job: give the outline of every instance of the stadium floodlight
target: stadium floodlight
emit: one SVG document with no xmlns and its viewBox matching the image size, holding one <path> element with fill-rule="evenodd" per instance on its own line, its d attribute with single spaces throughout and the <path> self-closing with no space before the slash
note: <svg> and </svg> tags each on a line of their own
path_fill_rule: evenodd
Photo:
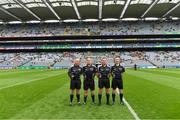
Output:
<svg viewBox="0 0 180 120">
<path fill-rule="evenodd" d="M 120 16 L 120 19 L 122 19 L 129 5 L 131 1 L 132 0 L 127 0 L 124 7 L 122 12 Z"/>
</svg>

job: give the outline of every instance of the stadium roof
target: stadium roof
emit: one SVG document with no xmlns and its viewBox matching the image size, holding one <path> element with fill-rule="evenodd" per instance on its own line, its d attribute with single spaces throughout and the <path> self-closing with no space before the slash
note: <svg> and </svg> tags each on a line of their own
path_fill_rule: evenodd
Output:
<svg viewBox="0 0 180 120">
<path fill-rule="evenodd" d="M 62 21 L 90 21 L 107 20 L 136 19 L 155 18 L 153 19 L 164 18 L 168 18 L 170 17 L 175 18 L 179 18 L 180 16 L 180 0 L 0 0 L 0 22 L 2 23 L 13 22 L 30 22 L 51 21 L 55 22 Z"/>
</svg>

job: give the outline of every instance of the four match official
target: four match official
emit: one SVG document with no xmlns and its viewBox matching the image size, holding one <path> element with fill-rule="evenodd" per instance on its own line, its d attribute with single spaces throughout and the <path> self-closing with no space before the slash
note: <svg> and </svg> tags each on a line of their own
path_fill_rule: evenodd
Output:
<svg viewBox="0 0 180 120">
<path fill-rule="evenodd" d="M 104 87 L 106 91 L 106 104 L 109 105 L 110 89 L 110 75 L 112 75 L 112 81 L 111 85 L 112 89 L 112 99 L 113 103 L 111 104 L 115 104 L 116 89 L 117 90 L 118 88 L 118 92 L 120 97 L 120 104 L 124 105 L 123 98 L 123 84 L 122 73 L 126 72 L 124 67 L 120 65 L 121 61 L 120 57 L 118 56 L 117 55 L 114 59 L 114 63 L 115 63 L 110 69 L 107 64 L 107 58 L 105 57 L 104 56 L 101 60 L 101 65 L 97 70 L 95 66 L 93 66 L 93 59 L 89 57 L 86 58 L 86 64 L 82 69 L 80 66 L 80 59 L 76 59 L 72 62 L 74 62 L 74 65 L 69 69 L 68 74 L 71 80 L 70 83 L 70 105 L 72 105 L 74 94 L 75 89 L 76 91 L 77 101 L 79 105 L 80 103 L 80 98 L 81 80 L 80 78 L 82 73 L 84 77 L 83 85 L 84 91 L 84 104 L 88 103 L 87 102 L 88 93 L 88 89 L 92 90 L 91 91 L 91 96 L 93 105 L 95 102 L 95 91 L 94 93 L 95 87 L 95 83 L 94 79 L 96 74 L 97 74 L 98 80 L 98 86 L 99 90 L 98 91 L 98 95 L 99 105 L 101 105 L 102 93 Z"/>
<path fill-rule="evenodd" d="M 69 69 L 68 74 L 71 80 L 70 83 L 70 105 L 72 105 L 74 93 L 75 88 L 76 89 L 76 93 L 77 99 L 78 104 L 80 104 L 80 93 L 81 85 L 81 81 L 80 77 L 82 73 L 82 68 L 80 66 L 80 59 L 75 59 L 74 61 L 74 65 Z"/>
</svg>

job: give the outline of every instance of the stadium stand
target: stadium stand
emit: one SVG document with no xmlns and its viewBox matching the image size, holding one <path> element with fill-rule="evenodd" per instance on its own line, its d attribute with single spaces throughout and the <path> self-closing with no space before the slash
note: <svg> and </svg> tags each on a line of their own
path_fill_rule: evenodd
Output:
<svg viewBox="0 0 180 120">
<path fill-rule="evenodd" d="M 162 21 L 145 22 L 141 21 L 137 21 L 135 22 L 118 22 L 120 23 L 114 22 L 104 22 L 100 24 L 101 23 L 83 23 L 79 24 L 75 23 L 60 23 L 62 24 L 57 23 L 35 24 L 14 25 L 0 25 L 0 37 L 18 37 L 37 36 L 51 36 L 70 35 L 127 35 L 146 34 L 176 34 L 180 32 L 180 23 L 175 21 L 173 22 L 166 21 L 160 22 Z"/>
<path fill-rule="evenodd" d="M 143 68 L 150 67 L 179 67 L 180 65 L 180 52 L 178 51 L 171 51 L 145 52 L 141 52 L 137 51 L 133 52 L 115 52 L 110 52 L 74 52 L 54 53 L 6 53 L 0 54 L 0 68 L 7 69 L 21 67 L 30 67 L 35 66 L 51 68 L 67 68 L 71 66 L 72 64 L 72 60 L 75 58 L 80 58 L 81 60 L 81 65 L 85 65 L 85 60 L 84 60 L 87 56 L 91 56 L 94 60 L 94 64 L 99 64 L 100 59 L 105 56 L 108 58 L 108 63 L 109 65 L 113 65 L 113 57 L 117 55 L 120 55 L 122 60 L 122 64 L 126 67 L 133 67 L 135 63 L 138 67 L 145 67 Z"/>
</svg>

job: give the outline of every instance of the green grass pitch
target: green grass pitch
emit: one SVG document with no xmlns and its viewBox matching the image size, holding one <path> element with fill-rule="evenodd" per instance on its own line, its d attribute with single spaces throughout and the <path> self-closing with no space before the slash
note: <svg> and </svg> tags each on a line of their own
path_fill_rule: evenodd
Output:
<svg viewBox="0 0 180 120">
<path fill-rule="evenodd" d="M 126 106 L 121 106 L 119 103 L 119 97 L 116 96 L 116 104 L 112 106 L 105 105 L 105 96 L 103 96 L 103 103 L 101 106 L 95 105 L 91 105 L 91 99 L 89 95 L 88 100 L 88 105 L 76 105 L 76 98 L 74 101 L 75 104 L 73 106 L 69 106 L 69 79 L 67 75 L 67 70 L 0 70 L 0 119 L 134 119 L 132 115 Z M 143 69 L 136 71 L 128 68 L 123 76 L 124 80 L 124 93 L 125 98 L 141 119 L 180 119 L 180 69 Z M 81 101 L 83 101 L 83 89 L 81 96 Z M 97 88 L 96 90 L 96 102 L 97 100 Z M 96 81 L 96 87 L 97 85 L 97 79 Z"/>
</svg>

